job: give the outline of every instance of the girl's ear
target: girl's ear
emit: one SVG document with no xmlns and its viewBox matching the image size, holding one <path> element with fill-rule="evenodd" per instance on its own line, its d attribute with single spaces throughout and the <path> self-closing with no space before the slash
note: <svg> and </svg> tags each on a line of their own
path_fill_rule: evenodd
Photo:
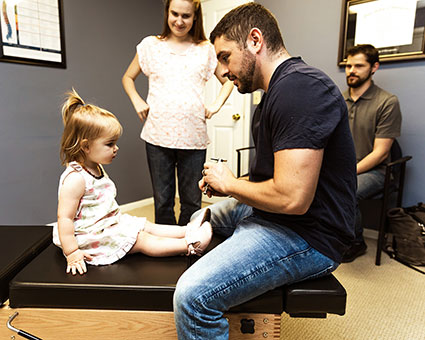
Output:
<svg viewBox="0 0 425 340">
<path fill-rule="evenodd" d="M 88 139 L 83 139 L 81 142 L 81 148 L 84 152 L 88 152 L 89 150 L 89 143 Z"/>
</svg>

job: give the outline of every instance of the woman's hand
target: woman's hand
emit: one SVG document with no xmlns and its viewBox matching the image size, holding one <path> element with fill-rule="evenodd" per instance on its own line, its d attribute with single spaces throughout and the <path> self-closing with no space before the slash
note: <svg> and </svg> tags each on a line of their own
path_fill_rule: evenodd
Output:
<svg viewBox="0 0 425 340">
<path fill-rule="evenodd" d="M 67 262 L 67 267 L 66 272 L 68 273 L 72 272 L 72 275 L 76 275 L 77 271 L 81 275 L 82 275 L 87 272 L 87 267 L 85 261 L 85 259 L 90 260 L 92 260 L 92 256 L 85 252 L 79 249 L 78 249 L 66 256 Z"/>
<path fill-rule="evenodd" d="M 220 110 L 221 107 L 220 104 L 218 104 L 214 102 L 214 103 L 211 104 L 205 107 L 205 115 L 206 119 L 209 119 Z"/>
<path fill-rule="evenodd" d="M 144 100 L 139 97 L 139 100 L 135 100 L 134 107 L 139 117 L 142 122 L 147 118 L 149 111 L 150 107 L 149 106 Z"/>
<path fill-rule="evenodd" d="M 214 102 L 205 107 L 205 115 L 206 119 L 210 119 L 215 114 L 219 111 L 230 95 L 233 89 L 234 85 L 234 83 L 228 79 L 223 77 L 219 74 L 218 67 L 217 67 L 215 75 L 216 75 L 220 82 L 221 82 L 222 86 L 218 95 Z"/>
<path fill-rule="evenodd" d="M 122 78 L 122 83 L 124 89 L 131 101 L 139 117 L 142 122 L 147 118 L 149 110 L 149 105 L 141 98 L 136 89 L 135 84 L 135 80 L 142 72 L 139 64 L 137 51 L 128 68 Z"/>
</svg>

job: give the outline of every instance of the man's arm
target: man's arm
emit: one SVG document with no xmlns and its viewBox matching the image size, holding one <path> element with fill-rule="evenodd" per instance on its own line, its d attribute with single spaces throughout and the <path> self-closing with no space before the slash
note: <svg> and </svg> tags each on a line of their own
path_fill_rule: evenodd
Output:
<svg viewBox="0 0 425 340">
<path fill-rule="evenodd" d="M 254 207 L 268 212 L 300 215 L 305 213 L 309 208 L 313 200 L 316 190 L 323 157 L 323 149 L 286 149 L 274 153 L 274 160 L 275 166 L 273 178 L 262 182 L 252 182 L 241 179 L 237 179 L 223 163 L 206 163 L 204 167 L 206 169 L 204 178 L 200 182 L 201 190 L 206 182 L 216 191 L 223 194 L 232 196 L 242 202 Z"/>
<path fill-rule="evenodd" d="M 394 138 L 375 138 L 372 152 L 370 153 L 357 163 L 357 174 L 363 173 L 372 169 L 383 162 L 387 158 L 390 153 L 391 148 Z"/>
</svg>

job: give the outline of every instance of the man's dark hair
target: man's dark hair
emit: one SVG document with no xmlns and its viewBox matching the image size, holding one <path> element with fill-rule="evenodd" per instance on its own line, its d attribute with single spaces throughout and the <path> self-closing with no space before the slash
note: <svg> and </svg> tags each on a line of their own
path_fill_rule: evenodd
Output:
<svg viewBox="0 0 425 340">
<path fill-rule="evenodd" d="M 276 19 L 272 13 L 264 7 L 257 3 L 251 2 L 235 8 L 225 15 L 210 34 L 210 41 L 214 44 L 215 39 L 222 36 L 228 40 L 236 41 L 240 47 L 247 47 L 246 42 L 249 34 L 252 28 L 258 28 L 262 33 L 268 50 L 272 53 L 276 53 L 285 47 L 279 27 Z"/>
<path fill-rule="evenodd" d="M 367 62 L 372 66 L 377 62 L 379 63 L 379 53 L 377 49 L 372 45 L 368 44 L 361 44 L 352 47 L 348 49 L 347 53 L 347 57 L 350 56 L 354 56 L 361 53 L 365 55 L 366 57 Z"/>
</svg>

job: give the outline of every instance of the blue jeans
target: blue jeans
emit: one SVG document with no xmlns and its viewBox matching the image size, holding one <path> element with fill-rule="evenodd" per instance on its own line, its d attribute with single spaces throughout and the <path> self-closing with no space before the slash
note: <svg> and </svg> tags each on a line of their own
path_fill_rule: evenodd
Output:
<svg viewBox="0 0 425 340">
<path fill-rule="evenodd" d="M 357 175 L 357 190 L 356 194 L 357 202 L 356 210 L 355 231 L 355 243 L 359 243 L 364 242 L 363 235 L 363 230 L 361 212 L 359 208 L 358 202 L 363 199 L 372 197 L 384 188 L 385 174 L 378 170 L 372 170 L 367 172 Z"/>
<path fill-rule="evenodd" d="M 327 274 L 337 268 L 338 264 L 312 248 L 297 234 L 290 229 L 252 215 L 251 208 L 232 199 L 211 206 L 213 231 L 230 237 L 197 261 L 179 279 L 174 296 L 174 312 L 178 338 L 182 340 L 197 339 L 208 339 L 223 340 L 229 338 L 229 324 L 222 314 L 231 308 L 282 285 Z"/>
<path fill-rule="evenodd" d="M 175 172 L 177 167 L 177 174 L 181 209 L 178 224 L 185 225 L 189 222 L 192 214 L 201 208 L 201 192 L 198 186 L 198 182 L 202 176 L 201 172 L 205 162 L 206 150 L 192 150 L 174 149 L 166 148 L 146 143 L 146 150 L 154 197 L 155 213 L 155 223 L 162 224 L 176 224 L 176 220 L 174 212 L 174 205 L 176 190 Z"/>
</svg>

